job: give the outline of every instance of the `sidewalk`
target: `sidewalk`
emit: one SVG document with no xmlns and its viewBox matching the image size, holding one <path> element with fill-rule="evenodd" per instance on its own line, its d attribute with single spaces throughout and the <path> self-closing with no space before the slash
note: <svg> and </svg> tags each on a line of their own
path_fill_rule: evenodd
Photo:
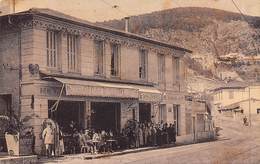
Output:
<svg viewBox="0 0 260 164">
<path fill-rule="evenodd" d="M 37 155 L 25 156 L 10 156 L 6 153 L 0 153 L 0 164 L 34 164 L 34 163 L 36 164 L 38 162 L 38 158 Z"/>
<path fill-rule="evenodd" d="M 96 154 L 96 155 L 88 153 L 75 154 L 69 155 L 65 155 L 62 157 L 53 158 L 49 159 L 45 157 L 40 158 L 39 163 L 43 163 L 52 162 L 54 163 L 63 161 L 64 160 L 73 159 L 77 159 L 88 160 L 102 158 L 121 155 L 132 153 L 135 153 L 147 151 L 159 149 L 174 147 L 186 145 L 190 144 L 194 144 L 194 142 L 187 142 L 187 136 L 177 136 L 176 140 L 177 140 L 176 144 L 171 144 L 160 146 L 152 147 L 136 148 L 119 151 L 113 152 L 114 153 Z M 208 141 L 210 141 L 209 139 Z M 212 139 L 211 141 L 213 141 Z"/>
</svg>

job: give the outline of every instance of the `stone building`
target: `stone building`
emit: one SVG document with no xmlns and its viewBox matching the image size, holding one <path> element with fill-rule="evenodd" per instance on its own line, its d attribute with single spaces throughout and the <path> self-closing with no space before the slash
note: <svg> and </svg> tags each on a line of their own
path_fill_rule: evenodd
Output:
<svg viewBox="0 0 260 164">
<path fill-rule="evenodd" d="M 88 128 L 111 129 L 119 132 L 130 118 L 143 122 L 152 121 L 156 123 L 162 121 L 177 124 L 178 135 L 185 135 L 187 126 L 185 120 L 185 65 L 181 58 L 192 51 L 127 32 L 97 26 L 85 21 L 48 9 L 31 9 L 24 12 L 2 16 L 0 18 L 0 105 L 0 113 L 8 115 L 12 111 L 22 117 L 33 113 L 37 115 L 30 120 L 30 124 L 33 125 L 36 138 L 36 151 L 40 153 L 42 141 L 40 137 L 43 121 L 48 118 L 54 119 L 62 127 L 67 127 L 70 121 L 74 121 L 78 127 L 83 129 Z"/>
</svg>

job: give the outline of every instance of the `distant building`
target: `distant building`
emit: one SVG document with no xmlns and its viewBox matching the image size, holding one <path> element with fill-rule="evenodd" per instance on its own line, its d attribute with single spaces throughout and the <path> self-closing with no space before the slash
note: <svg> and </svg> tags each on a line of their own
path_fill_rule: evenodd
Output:
<svg viewBox="0 0 260 164">
<path fill-rule="evenodd" d="M 238 114 L 241 116 L 247 116 L 247 117 L 256 115 L 260 114 L 260 84 L 256 83 L 248 84 L 244 83 L 246 82 L 232 81 L 221 87 L 217 88 L 213 90 L 213 99 L 214 109 L 217 110 L 222 113 L 229 115 L 233 117 L 234 115 Z"/>
<path fill-rule="evenodd" d="M 140 122 L 147 122 L 151 121 L 157 123 L 161 121 L 169 123 L 176 123 L 178 135 L 186 135 L 192 118 L 187 116 L 185 96 L 186 92 L 185 79 L 185 65 L 182 59 L 183 55 L 192 52 L 187 49 L 178 47 L 130 33 L 97 26 L 85 21 L 48 9 L 32 9 L 27 11 L 0 17 L 0 62 L 1 66 L 0 75 L 0 113 L 9 115 L 12 111 L 23 118 L 33 113 L 37 116 L 30 123 L 34 128 L 36 139 L 36 151 L 40 153 L 42 141 L 40 137 L 43 121 L 48 118 L 54 119 L 65 131 L 70 121 L 74 121 L 79 129 L 93 128 L 98 129 L 111 129 L 118 132 L 122 130 L 129 119 L 134 119 Z"/>
</svg>

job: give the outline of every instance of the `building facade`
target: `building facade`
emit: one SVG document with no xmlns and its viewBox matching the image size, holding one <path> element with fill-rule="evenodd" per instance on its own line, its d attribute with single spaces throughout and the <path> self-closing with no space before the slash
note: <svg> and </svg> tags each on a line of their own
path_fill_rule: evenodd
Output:
<svg viewBox="0 0 260 164">
<path fill-rule="evenodd" d="M 237 116 L 239 117 L 243 116 L 252 117 L 257 116 L 260 112 L 260 85 L 256 83 L 253 83 L 247 84 L 243 82 L 230 82 L 232 83 L 227 83 L 226 86 L 220 87 L 215 89 L 213 93 L 213 102 L 215 110 L 223 113 L 233 117 Z"/>
<path fill-rule="evenodd" d="M 102 129 L 112 129 L 119 132 L 131 118 L 141 122 L 147 122 L 151 121 L 157 123 L 161 121 L 169 123 L 176 123 L 178 135 L 185 135 L 187 126 L 185 118 L 185 95 L 186 91 L 185 84 L 185 65 L 182 60 L 182 56 L 192 51 L 174 46 L 137 35 L 94 25 L 88 22 L 74 18 L 52 10 L 44 9 L 32 9 L 27 11 L 0 17 L 0 55 L 1 61 L 0 92 L 1 114 L 16 114 L 22 117 L 32 114 L 36 115 L 29 122 L 33 125 L 36 138 L 35 148 L 38 154 L 41 150 L 42 141 L 41 136 L 43 121 L 49 118 L 54 119 L 62 127 L 66 128 L 71 121 L 75 122 L 79 129 L 93 128 Z"/>
</svg>

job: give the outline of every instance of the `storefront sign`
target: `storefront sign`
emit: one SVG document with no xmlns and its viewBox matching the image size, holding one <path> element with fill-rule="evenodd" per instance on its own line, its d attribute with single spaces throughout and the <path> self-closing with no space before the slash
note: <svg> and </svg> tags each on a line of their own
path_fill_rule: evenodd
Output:
<svg viewBox="0 0 260 164">
<path fill-rule="evenodd" d="M 38 88 L 40 89 L 40 95 L 49 96 L 59 96 L 59 95 L 61 91 L 61 87 L 42 87 Z M 62 96 L 64 93 L 63 91 L 63 93 Z"/>
<path fill-rule="evenodd" d="M 180 101 L 184 100 L 184 96 L 180 94 L 176 94 L 166 93 L 165 99 L 167 100 L 165 101 Z"/>
<path fill-rule="evenodd" d="M 161 95 L 162 94 L 155 93 L 141 92 L 139 94 L 139 100 L 141 101 L 156 102 L 160 102 L 162 98 Z"/>
<path fill-rule="evenodd" d="M 138 98 L 138 91 L 137 89 L 119 88 L 108 87 L 92 86 L 82 85 L 66 84 L 66 95 L 78 96 L 82 96 L 101 97 L 110 97 L 129 98 Z"/>
</svg>

